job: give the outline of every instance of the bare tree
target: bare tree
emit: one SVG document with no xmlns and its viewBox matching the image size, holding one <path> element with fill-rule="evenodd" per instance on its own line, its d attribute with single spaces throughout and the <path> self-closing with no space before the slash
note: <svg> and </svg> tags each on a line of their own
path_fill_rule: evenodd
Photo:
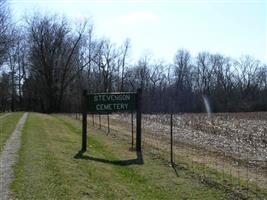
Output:
<svg viewBox="0 0 267 200">
<path fill-rule="evenodd" d="M 178 50 L 175 56 L 174 63 L 174 73 L 177 90 L 182 90 L 186 87 L 189 82 L 188 77 L 190 74 L 191 68 L 190 70 L 191 65 L 190 61 L 191 57 L 189 51 L 188 51 L 184 49 L 179 49 L 181 50 Z"/>
<path fill-rule="evenodd" d="M 237 73 L 236 72 L 237 86 L 239 91 L 240 97 L 239 95 L 241 109 L 247 111 L 251 110 L 252 108 L 252 102 L 255 102 L 259 86 L 261 85 L 261 81 L 262 79 L 260 75 L 259 77 L 260 71 L 260 62 L 249 56 L 243 56 L 237 61 L 236 61 L 235 65 Z"/>
<path fill-rule="evenodd" d="M 10 35 L 11 29 L 11 22 L 10 15 L 6 0 L 0 0 L 0 39 L 0 68 L 3 63 L 6 56 L 9 48 L 12 42 L 11 37 L 11 33 Z"/>
<path fill-rule="evenodd" d="M 126 61 L 127 56 L 130 46 L 130 41 L 128 38 L 124 43 L 123 47 L 121 49 L 121 55 L 122 55 L 120 60 L 119 60 L 121 64 L 121 80 L 120 91 L 124 91 L 124 78 Z"/>
<path fill-rule="evenodd" d="M 212 86 L 212 76 L 213 70 L 209 62 L 210 54 L 206 52 L 201 52 L 203 53 L 199 53 L 196 59 L 196 69 L 195 71 L 196 87 L 199 93 L 204 94 L 210 94 L 210 90 Z"/>
<path fill-rule="evenodd" d="M 40 104 L 45 106 L 45 111 L 48 112 L 60 111 L 63 101 L 65 92 L 67 88 L 88 63 L 80 63 L 79 57 L 80 43 L 83 33 L 83 29 L 74 34 L 71 30 L 68 22 L 65 18 L 59 19 L 55 16 L 49 17 L 40 17 L 35 15 L 28 23 L 29 25 L 29 42 L 30 48 L 29 53 L 30 65 L 30 71 L 32 76 L 38 77 L 41 83 L 40 88 Z"/>
<path fill-rule="evenodd" d="M 216 106 L 213 111 L 224 111 L 222 110 L 228 111 L 230 108 L 230 103 L 232 100 L 232 96 L 234 92 L 234 80 L 232 64 L 232 60 L 219 54 L 211 54 L 209 57 L 209 62 L 211 66 L 212 70 L 211 72 L 212 76 L 212 80 L 211 85 L 213 100 L 216 101 Z"/>
<path fill-rule="evenodd" d="M 4 73 L 0 77 L 0 111 L 2 111 L 2 112 L 10 109 L 10 98 L 11 90 L 10 92 L 11 87 L 10 80 L 10 74 Z"/>
<path fill-rule="evenodd" d="M 22 29 L 17 29 L 16 33 L 14 30 L 13 35 L 13 41 L 12 45 L 9 49 L 7 57 L 8 57 L 8 61 L 5 66 L 8 66 L 8 71 L 10 72 L 11 78 L 11 107 L 11 111 L 14 111 L 15 107 L 15 102 L 19 101 L 19 106 L 16 106 L 21 108 L 22 106 L 22 83 L 26 76 L 26 71 L 25 66 L 26 68 L 27 45 L 25 35 Z M 16 98 L 18 95 L 19 99 Z"/>
</svg>

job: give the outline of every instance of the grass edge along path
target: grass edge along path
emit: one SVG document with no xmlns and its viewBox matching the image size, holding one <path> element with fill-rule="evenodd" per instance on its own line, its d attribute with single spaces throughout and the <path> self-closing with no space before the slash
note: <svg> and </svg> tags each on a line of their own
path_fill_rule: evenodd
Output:
<svg viewBox="0 0 267 200">
<path fill-rule="evenodd" d="M 17 124 L 19 120 L 22 116 L 23 113 L 21 112 L 14 112 L 16 113 L 11 113 L 3 114 L 0 118 L 0 153 L 1 153 L 5 144 L 7 140 L 15 129 Z"/>
<path fill-rule="evenodd" d="M 105 135 L 102 131 L 91 129 L 88 135 L 88 143 L 89 151 L 81 156 L 77 154 L 81 146 L 81 130 L 79 121 L 63 116 L 52 116 L 34 113 L 30 113 L 23 131 L 21 148 L 19 154 L 20 156 L 19 161 L 15 167 L 15 173 L 16 177 L 11 186 L 15 194 L 15 198 L 22 199 L 206 199 L 228 199 L 227 194 L 223 191 L 206 185 L 201 183 L 181 170 L 177 176 L 171 167 L 170 167 L 160 159 L 150 156 L 150 154 L 144 154 L 144 165 L 135 164 L 127 165 L 123 160 L 130 159 L 134 160 L 136 156 L 134 152 L 128 150 L 129 146 L 125 141 Z"/>
<path fill-rule="evenodd" d="M 10 199 L 11 195 L 11 191 L 10 190 L 9 185 L 12 180 L 14 176 L 13 170 L 12 168 L 16 162 L 18 158 L 18 151 L 20 147 L 21 132 L 28 115 L 28 113 L 24 113 L 17 124 L 15 129 L 12 133 L 8 140 L 6 142 L 2 152 L 0 154 L 0 159 L 1 163 L 0 168 L 0 195 L 2 200 L 6 200 Z"/>
</svg>

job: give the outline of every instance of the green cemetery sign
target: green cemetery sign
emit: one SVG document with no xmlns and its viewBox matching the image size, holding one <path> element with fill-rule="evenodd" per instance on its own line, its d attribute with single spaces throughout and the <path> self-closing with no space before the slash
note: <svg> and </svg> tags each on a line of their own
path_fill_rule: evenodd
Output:
<svg viewBox="0 0 267 200">
<path fill-rule="evenodd" d="M 87 113 L 96 114 L 107 114 L 115 112 L 136 112 L 136 151 L 141 153 L 141 112 L 142 90 L 138 89 L 136 93 L 90 93 L 88 94 L 86 90 L 83 91 L 82 102 L 81 109 L 82 107 L 82 147 L 81 152 L 85 152 L 87 148 Z"/>
<path fill-rule="evenodd" d="M 135 111 L 136 109 L 136 93 L 93 93 L 88 95 L 87 101 L 87 105 L 88 113 L 100 113 L 100 114 L 116 112 L 128 112 Z"/>
</svg>

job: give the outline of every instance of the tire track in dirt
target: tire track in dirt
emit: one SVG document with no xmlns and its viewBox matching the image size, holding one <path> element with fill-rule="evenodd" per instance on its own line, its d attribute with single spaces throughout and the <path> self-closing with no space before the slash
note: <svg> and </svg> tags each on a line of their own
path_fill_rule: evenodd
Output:
<svg viewBox="0 0 267 200">
<path fill-rule="evenodd" d="M 11 192 L 9 188 L 9 184 L 10 184 L 14 176 L 13 171 L 13 166 L 16 162 L 18 158 L 18 151 L 20 147 L 21 133 L 23 127 L 27 118 L 28 114 L 29 113 L 24 113 L 17 124 L 15 129 L 8 140 L 7 141 L 0 156 L 0 198 L 1 200 L 5 200 L 12 199 L 11 194 Z"/>
</svg>

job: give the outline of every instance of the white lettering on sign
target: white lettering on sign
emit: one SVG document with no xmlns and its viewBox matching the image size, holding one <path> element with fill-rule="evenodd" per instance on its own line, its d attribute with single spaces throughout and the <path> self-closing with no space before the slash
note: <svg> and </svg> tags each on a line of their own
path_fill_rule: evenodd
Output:
<svg viewBox="0 0 267 200">
<path fill-rule="evenodd" d="M 97 102 L 98 100 L 97 96 L 98 98 L 98 96 L 95 95 L 94 98 L 94 102 Z"/>
<path fill-rule="evenodd" d="M 125 95 L 109 95 L 101 94 L 99 95 L 95 95 L 94 98 L 94 102 L 103 101 L 101 102 L 110 101 L 129 101 L 131 97 L 131 96 L 127 94 Z"/>
<path fill-rule="evenodd" d="M 128 104 L 118 103 L 117 104 L 115 103 L 113 104 L 97 104 L 96 106 L 96 110 L 99 111 L 105 111 L 120 110 L 127 110 L 128 108 Z"/>
</svg>

